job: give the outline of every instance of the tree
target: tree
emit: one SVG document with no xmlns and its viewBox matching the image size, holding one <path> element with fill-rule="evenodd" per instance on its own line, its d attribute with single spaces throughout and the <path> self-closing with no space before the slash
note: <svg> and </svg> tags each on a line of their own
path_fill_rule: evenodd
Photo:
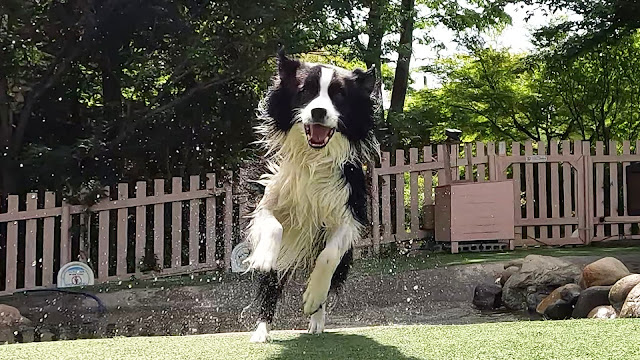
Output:
<svg viewBox="0 0 640 360">
<path fill-rule="evenodd" d="M 0 30 L 0 143 L 4 150 L 0 154 L 0 192 L 4 193 L 79 184 L 92 178 L 109 183 L 122 180 L 195 173 L 211 167 L 230 167 L 239 162 L 253 138 L 252 123 L 255 107 L 270 78 L 272 65 L 267 62 L 282 42 L 293 52 L 304 52 L 327 46 L 348 45 L 356 32 L 349 24 L 335 19 L 347 18 L 353 12 L 348 0 L 301 2 L 286 0 L 243 3 L 234 1 L 152 0 L 74 0 L 63 2 L 48 0 L 8 0 L 1 3 Z"/>
<path fill-rule="evenodd" d="M 441 61 L 436 68 L 443 81 L 443 86 L 438 89 L 426 89 L 414 94 L 409 98 L 403 123 L 397 125 L 404 142 L 419 146 L 420 136 L 430 130 L 438 134 L 446 127 L 458 127 L 464 130 L 467 140 L 520 140 L 532 139 L 540 141 L 575 139 L 595 141 L 632 140 L 638 138 L 640 127 L 640 89 L 636 86 L 640 80 L 640 34 L 611 46 L 601 45 L 573 59 L 561 59 L 543 49 L 535 56 L 515 55 L 506 50 L 497 50 L 483 46 L 475 47 L 470 55 L 460 55 Z M 427 117 L 432 121 L 423 121 L 421 117 Z"/>
<path fill-rule="evenodd" d="M 525 0 L 524 3 L 531 5 L 542 5 L 547 7 L 552 13 L 560 10 L 578 15 L 578 16 L 543 27 L 534 34 L 542 46 L 546 46 L 551 43 L 556 43 L 556 53 L 562 56 L 574 57 L 585 51 L 589 51 L 601 44 L 611 44 L 628 36 L 640 29 L 640 3 L 634 0 Z"/>
<path fill-rule="evenodd" d="M 428 36 L 419 40 L 414 37 L 414 29 L 425 29 L 443 25 L 459 34 L 459 39 L 465 39 L 465 34 L 477 34 L 489 28 L 498 27 L 510 21 L 510 17 L 503 10 L 504 3 L 481 0 L 475 1 L 471 4 L 462 4 L 456 1 L 440 0 L 433 1 L 417 0 L 402 0 L 400 11 L 400 41 L 397 47 L 398 57 L 391 96 L 391 103 L 387 118 L 391 135 L 387 145 L 394 146 L 401 142 L 398 137 L 399 129 L 405 126 L 401 124 L 406 120 L 402 117 L 405 106 L 405 99 L 409 90 L 410 61 L 412 54 L 412 44 L 416 39 L 425 43 L 433 43 L 434 40 Z"/>
<path fill-rule="evenodd" d="M 415 15 L 415 0 L 402 0 L 401 11 L 401 26 L 400 39 L 398 47 L 398 60 L 396 66 L 396 70 L 391 97 L 391 102 L 389 112 L 390 117 L 398 113 L 402 113 L 406 96 L 410 72 L 410 62 L 412 54 L 413 35 Z"/>
</svg>

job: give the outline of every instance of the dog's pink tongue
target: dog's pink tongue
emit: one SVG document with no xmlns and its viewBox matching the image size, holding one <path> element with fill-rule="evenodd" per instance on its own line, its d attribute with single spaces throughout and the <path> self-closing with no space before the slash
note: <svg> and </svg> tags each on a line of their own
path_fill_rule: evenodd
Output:
<svg viewBox="0 0 640 360">
<path fill-rule="evenodd" d="M 327 137 L 331 130 L 332 129 L 321 125 L 313 124 L 309 127 L 311 137 L 310 141 L 315 144 L 322 144 L 324 143 L 324 139 Z"/>
</svg>

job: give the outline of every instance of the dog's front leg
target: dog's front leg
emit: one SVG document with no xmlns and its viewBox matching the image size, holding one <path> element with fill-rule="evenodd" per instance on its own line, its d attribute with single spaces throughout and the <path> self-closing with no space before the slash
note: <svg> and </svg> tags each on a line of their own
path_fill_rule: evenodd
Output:
<svg viewBox="0 0 640 360">
<path fill-rule="evenodd" d="M 261 209 L 254 217 L 251 222 L 249 230 L 249 238 L 250 242 L 253 246 L 253 250 L 251 254 L 247 259 L 250 269 L 268 272 L 276 269 L 276 264 L 282 242 L 283 228 L 279 221 L 273 215 L 268 209 Z"/>
<path fill-rule="evenodd" d="M 325 247 L 321 252 L 316 261 L 315 266 L 310 276 L 306 291 L 303 296 L 304 308 L 305 314 L 312 314 L 309 332 L 316 333 L 324 331 L 324 304 L 326 301 L 330 287 L 332 277 L 343 255 L 351 247 L 359 233 L 359 228 L 351 223 L 340 225 L 327 242 Z"/>
</svg>

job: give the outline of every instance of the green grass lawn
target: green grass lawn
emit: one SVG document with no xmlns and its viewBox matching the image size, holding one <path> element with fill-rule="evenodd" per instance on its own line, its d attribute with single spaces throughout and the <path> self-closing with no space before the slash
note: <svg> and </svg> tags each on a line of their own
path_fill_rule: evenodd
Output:
<svg viewBox="0 0 640 360">
<path fill-rule="evenodd" d="M 640 359 L 640 320 L 583 320 L 498 323 L 450 326 L 421 326 L 377 327 L 334 331 L 318 336 L 289 332 L 274 332 L 274 342 L 267 344 L 249 344 L 249 334 L 229 334 L 175 337 L 148 337 L 66 341 L 9 345 L 0 346 L 0 359 L 6 360 L 51 359 L 97 359 L 101 360 L 114 359 L 190 359 L 226 360 L 273 359 L 395 359 L 400 360 L 423 359 L 507 359 Z"/>
</svg>

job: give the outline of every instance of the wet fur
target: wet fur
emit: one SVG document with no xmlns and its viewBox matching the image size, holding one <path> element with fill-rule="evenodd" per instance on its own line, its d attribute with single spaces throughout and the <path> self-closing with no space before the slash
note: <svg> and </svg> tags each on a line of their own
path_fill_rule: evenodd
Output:
<svg viewBox="0 0 640 360">
<path fill-rule="evenodd" d="M 308 64 L 286 58 L 281 54 L 279 60 L 279 73 L 260 106 L 258 117 L 261 123 L 257 129 L 269 163 L 269 171 L 258 180 L 265 188 L 265 193 L 253 214 L 247 230 L 247 239 L 254 249 L 248 260 L 250 267 L 263 273 L 258 292 L 260 307 L 260 323 L 251 341 L 266 342 L 278 298 L 288 277 L 298 269 L 310 274 L 308 287 L 303 297 L 305 313 L 311 314 L 310 332 L 323 332 L 326 294 L 330 289 L 337 289 L 344 283 L 353 257 L 352 248 L 367 224 L 366 205 L 366 183 L 362 165 L 371 162 L 378 154 L 378 145 L 373 134 L 374 99 L 370 96 L 376 79 L 370 73 L 359 70 L 352 72 L 326 65 Z M 317 74 L 327 68 L 333 72 L 332 86 L 340 86 L 343 92 L 331 98 L 336 111 L 340 116 L 335 134 L 323 149 L 309 147 L 300 115 L 301 109 L 313 99 L 306 91 Z"/>
</svg>

